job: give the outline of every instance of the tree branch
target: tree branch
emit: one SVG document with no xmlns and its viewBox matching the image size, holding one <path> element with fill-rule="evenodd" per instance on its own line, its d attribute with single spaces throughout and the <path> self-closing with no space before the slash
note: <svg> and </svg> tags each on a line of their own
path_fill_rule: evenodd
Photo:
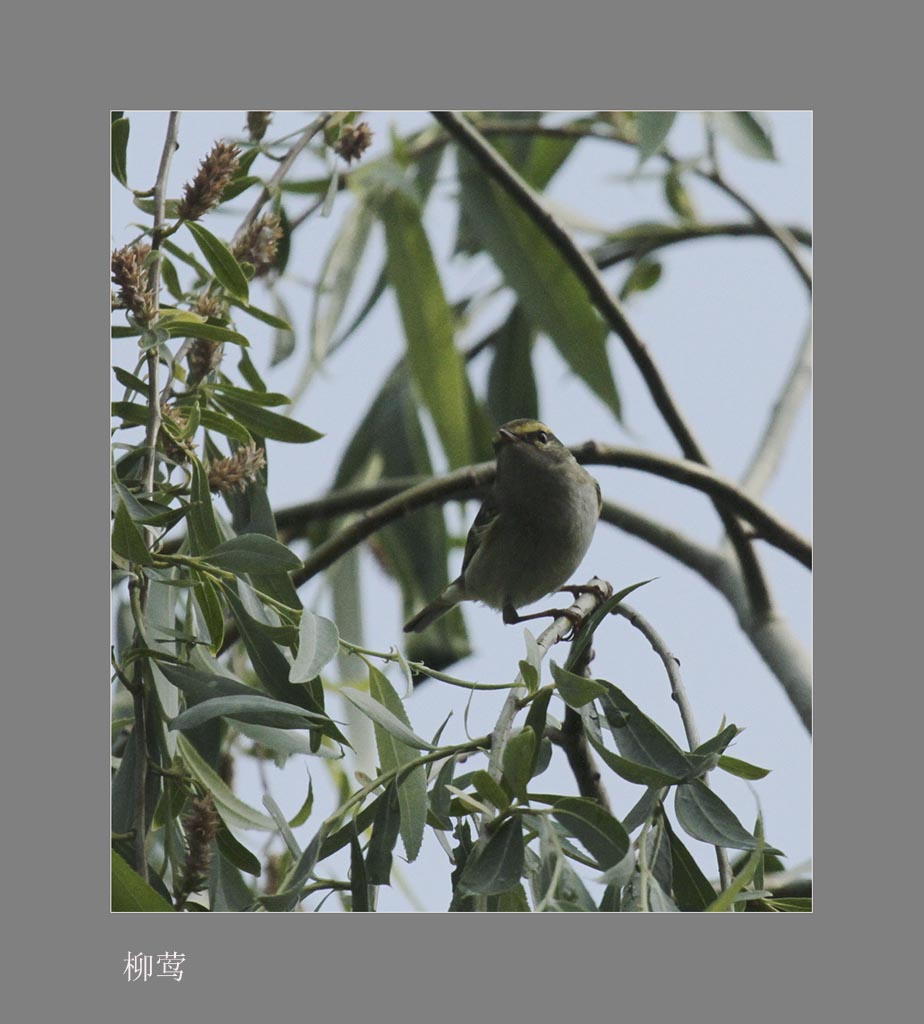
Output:
<svg viewBox="0 0 924 1024">
<path fill-rule="evenodd" d="M 235 235 L 235 239 L 241 236 L 246 229 L 252 225 L 264 205 L 272 197 L 281 181 L 285 176 L 298 156 L 324 127 L 331 116 L 330 111 L 321 114 L 308 125 L 293 146 L 288 150 L 255 202 L 244 218 Z"/>
<path fill-rule="evenodd" d="M 435 111 L 433 115 L 480 164 L 542 231 L 563 257 L 586 289 L 591 300 L 609 325 L 623 341 L 647 385 L 652 398 L 688 459 L 707 465 L 707 460 L 690 428 L 686 423 L 646 347 L 626 318 L 619 304 L 612 296 L 593 261 L 575 244 L 566 230 L 547 209 L 523 180 L 467 121 L 456 113 Z M 740 561 L 755 616 L 760 619 L 771 612 L 771 601 L 759 562 L 739 523 L 717 504 L 717 508 Z"/>
<path fill-rule="evenodd" d="M 168 125 L 156 180 L 153 190 L 154 210 L 151 250 L 155 255 L 149 270 L 149 287 L 159 306 L 160 280 L 160 254 L 165 216 L 166 184 L 171 162 L 177 147 L 177 134 L 180 115 L 178 111 L 171 111 L 168 118 Z M 158 345 L 147 352 L 148 384 L 148 412 L 142 480 L 143 491 L 149 495 L 153 495 L 157 453 L 157 441 L 161 426 L 161 406 L 158 381 L 160 354 Z M 146 530 L 145 535 L 150 547 L 154 535 L 153 531 Z"/>
<path fill-rule="evenodd" d="M 679 670 L 679 659 L 671 653 L 662 639 L 649 622 L 637 610 L 621 602 L 612 613 L 623 617 L 644 636 L 660 659 L 666 671 L 672 691 L 672 697 L 679 709 L 689 747 L 692 751 L 701 744 L 689 700 Z M 715 851 L 723 891 L 731 884 L 732 874 L 726 851 L 722 846 L 716 846 Z M 708 780 L 705 776 L 702 781 L 708 787 Z"/>
<path fill-rule="evenodd" d="M 767 424 L 747 469 L 740 482 L 741 488 L 754 497 L 758 497 L 776 472 L 787 440 L 798 412 L 809 389 L 812 377 L 813 349 L 813 329 L 810 321 L 786 380 L 773 407 Z"/>
</svg>

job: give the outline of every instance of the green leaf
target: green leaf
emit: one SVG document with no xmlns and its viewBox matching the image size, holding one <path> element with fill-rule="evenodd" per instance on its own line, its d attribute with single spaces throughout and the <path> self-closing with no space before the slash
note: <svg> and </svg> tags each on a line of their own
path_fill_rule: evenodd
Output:
<svg viewBox="0 0 924 1024">
<path fill-rule="evenodd" d="M 290 683 L 302 683 L 314 678 L 331 660 L 337 653 L 339 646 L 339 635 L 336 623 L 305 608 L 299 626 L 299 646 L 295 661 L 290 670 L 289 679 Z"/>
<path fill-rule="evenodd" d="M 353 912 L 367 912 L 371 910 L 366 869 L 360 845 L 357 837 L 354 833 L 350 840 L 351 852 L 350 872 L 351 894 L 351 908 Z"/>
<path fill-rule="evenodd" d="M 122 185 L 127 187 L 127 165 L 126 161 L 127 147 L 130 131 L 130 123 L 128 118 L 121 117 L 111 122 L 111 170 L 113 175 Z"/>
<path fill-rule="evenodd" d="M 637 113 L 636 122 L 639 140 L 638 151 L 638 164 L 639 168 L 653 155 L 661 148 L 669 133 L 676 117 L 676 112 L 670 111 L 643 111 Z"/>
<path fill-rule="evenodd" d="M 232 295 L 243 302 L 249 302 L 249 288 L 247 278 L 227 244 L 198 223 L 190 222 L 186 224 L 219 283 Z"/>
<path fill-rule="evenodd" d="M 619 295 L 620 301 L 624 301 L 634 293 L 649 290 L 659 281 L 662 275 L 662 264 L 658 261 L 648 257 L 643 257 L 635 263 L 622 286 Z"/>
<path fill-rule="evenodd" d="M 217 403 L 251 432 L 261 437 L 292 443 L 309 443 L 322 438 L 323 434 L 290 418 L 232 397 L 226 394 L 214 396 Z"/>
<path fill-rule="evenodd" d="M 291 324 L 287 318 L 280 315 L 274 314 L 252 305 L 233 300 L 232 299 L 231 304 L 257 320 L 275 328 L 280 331 L 292 333 L 293 329 Z"/>
<path fill-rule="evenodd" d="M 221 536 L 217 525 L 208 482 L 208 474 L 197 458 L 189 457 L 192 470 L 191 496 L 192 500 L 188 518 L 190 546 L 192 554 L 197 555 L 217 547 L 221 541 Z"/>
<path fill-rule="evenodd" d="M 139 875 L 113 850 L 111 854 L 111 911 L 116 912 L 135 912 L 174 913 L 174 908 Z"/>
<path fill-rule="evenodd" d="M 707 912 L 725 912 L 731 910 L 738 896 L 752 880 L 761 860 L 763 851 L 763 843 L 761 842 L 758 848 L 754 849 L 746 861 L 744 866 L 734 879 L 728 888 L 719 894 L 711 904 L 705 908 Z"/>
<path fill-rule="evenodd" d="M 593 679 L 581 676 L 562 668 L 552 661 L 551 670 L 556 685 L 556 689 L 566 704 L 574 709 L 578 709 L 607 692 L 607 687 Z"/>
<path fill-rule="evenodd" d="M 289 398 L 284 394 L 277 392 L 270 392 L 263 390 L 251 390 L 240 388 L 223 381 L 218 381 L 209 385 L 209 391 L 256 406 L 281 406 L 290 404 Z"/>
<path fill-rule="evenodd" d="M 298 556 L 284 545 L 262 534 L 250 533 L 235 537 L 217 546 L 199 557 L 212 566 L 232 572 L 236 575 L 249 574 L 256 576 L 279 572 L 290 572 L 300 567 L 302 562 Z"/>
<path fill-rule="evenodd" d="M 672 889 L 675 901 L 681 910 L 692 912 L 704 910 L 715 898 L 715 890 L 683 843 L 671 829 L 670 836 L 670 846 L 673 869 L 673 885 Z"/>
<path fill-rule="evenodd" d="M 524 868 L 525 848 L 523 840 L 522 824 L 519 818 L 515 817 L 503 822 L 498 829 L 485 840 L 479 840 L 469 854 L 457 886 L 459 894 L 495 894 L 506 892 L 518 883 Z"/>
<path fill-rule="evenodd" d="M 183 664 L 178 664 L 164 660 L 158 662 L 158 667 L 172 684 L 182 691 L 186 697 L 187 705 L 219 697 L 252 695 L 259 692 L 232 677 L 215 673 L 204 672 Z"/>
<path fill-rule="evenodd" d="M 619 863 L 628 852 L 630 841 L 624 827 L 594 800 L 580 797 L 564 797 L 553 804 L 553 815 L 574 837 L 578 839 L 596 861 L 601 870 L 605 871 Z"/>
<path fill-rule="evenodd" d="M 523 730 L 509 739 L 503 754 L 503 778 L 514 794 L 522 799 L 526 797 L 526 791 L 536 761 L 538 744 L 536 736 L 531 727 L 526 726 Z"/>
<path fill-rule="evenodd" d="M 461 200 L 467 220 L 501 271 L 507 284 L 518 296 L 523 310 L 537 328 L 548 335 L 567 364 L 619 418 L 620 404 L 605 346 L 608 331 L 592 305 L 585 289 L 563 257 L 544 234 L 484 173 L 466 154 L 460 154 Z"/>
<path fill-rule="evenodd" d="M 691 773 L 693 766 L 682 750 L 667 733 L 648 717 L 620 690 L 614 686 L 610 686 L 606 695 L 600 698 L 600 704 L 619 751 L 622 756 L 643 766 L 656 769 L 675 779 L 685 778 Z"/>
<path fill-rule="evenodd" d="M 251 443 L 253 438 L 249 431 L 234 420 L 215 410 L 203 407 L 200 412 L 200 422 L 204 428 L 227 437 L 244 445 Z"/>
<path fill-rule="evenodd" d="M 403 745 L 416 750 L 432 750 L 437 749 L 413 732 L 405 721 L 406 715 L 399 716 L 370 695 L 352 687 L 344 687 L 339 692 L 372 720 L 374 724 Z M 394 695 L 400 705 L 401 699 Z M 389 683 L 389 690 L 394 693 Z M 390 767 L 396 767 L 395 763 Z"/>
<path fill-rule="evenodd" d="M 691 197 L 682 180 L 680 172 L 676 166 L 672 166 L 664 178 L 664 192 L 666 200 L 671 208 L 680 218 L 684 222 L 688 224 L 697 222 L 697 213 Z"/>
<path fill-rule="evenodd" d="M 529 904 L 522 884 L 518 884 L 512 888 L 495 896 L 488 897 L 487 910 L 491 912 L 505 913 L 510 912 L 530 912 Z"/>
<path fill-rule="evenodd" d="M 263 796 L 263 804 L 270 813 L 282 837 L 290 856 L 296 860 L 301 857 L 302 851 L 284 815 L 276 802 L 267 791 Z"/>
<path fill-rule="evenodd" d="M 221 854 L 232 864 L 239 869 L 255 877 L 259 877 L 262 872 L 262 867 L 258 858 L 238 841 L 223 823 L 216 836 L 216 844 Z"/>
<path fill-rule="evenodd" d="M 211 910 L 216 913 L 229 912 L 242 912 L 252 910 L 254 906 L 254 894 L 246 884 L 234 862 L 222 852 L 214 861 L 209 883 L 209 899 Z"/>
<path fill-rule="evenodd" d="M 316 289 L 310 327 L 312 361 L 317 365 L 323 363 L 334 337 L 353 288 L 375 218 L 368 204 L 361 199 L 357 200 L 344 216 L 341 228 L 327 254 Z"/>
<path fill-rule="evenodd" d="M 111 539 L 112 551 L 131 562 L 141 565 L 149 565 L 153 563 L 153 558 L 145 542 L 140 529 L 133 520 L 124 502 L 120 497 L 114 521 Z"/>
<path fill-rule="evenodd" d="M 541 674 L 542 653 L 535 638 L 528 628 L 524 628 L 524 638 L 527 654 L 526 659 L 518 661 L 522 681 L 530 693 L 534 693 L 540 684 Z"/>
<path fill-rule="evenodd" d="M 374 704 L 374 708 L 360 708 L 368 713 L 372 711 L 385 712 L 385 716 L 379 714 L 380 720 L 373 718 L 376 741 L 381 766 L 385 772 L 399 768 L 415 758 L 418 749 L 433 749 L 430 745 L 416 737 L 411 730 L 402 702 L 383 673 L 370 665 L 369 676 L 370 694 L 359 694 Z M 416 859 L 422 841 L 427 811 L 427 782 L 425 769 L 421 764 L 399 779 L 398 791 L 401 814 L 401 835 L 407 857 L 410 862 Z M 401 742 L 392 731 L 396 723 L 405 729 L 412 741 L 409 745 Z"/>
<path fill-rule="evenodd" d="M 224 615 L 217 590 L 210 580 L 200 576 L 196 581 L 194 591 L 196 604 L 200 611 L 209 637 L 211 651 L 213 655 L 218 655 L 224 636 Z"/>
<path fill-rule="evenodd" d="M 692 837 L 715 846 L 748 850 L 755 850 L 765 844 L 746 830 L 728 806 L 699 779 L 678 787 L 675 798 L 675 809 L 679 825 Z"/>
<path fill-rule="evenodd" d="M 502 812 L 506 810 L 510 803 L 510 798 L 503 788 L 487 770 L 479 769 L 472 774 L 472 784 L 482 800 L 490 804 Z"/>
<path fill-rule="evenodd" d="M 776 154 L 768 129 L 754 113 L 743 111 L 733 111 L 731 112 L 710 112 L 707 116 L 716 129 L 744 154 L 763 160 L 776 160 Z"/>
<path fill-rule="evenodd" d="M 378 885 L 389 885 L 392 865 L 392 855 L 400 831 L 400 807 L 398 785 L 391 781 L 380 800 L 376 801 L 377 807 L 372 826 L 372 834 L 366 851 L 366 871 L 369 884 Z"/>
<path fill-rule="evenodd" d="M 455 346 L 453 316 L 445 297 L 436 264 L 420 218 L 420 210 L 416 203 L 395 190 L 381 203 L 379 209 L 385 227 L 388 277 L 395 291 L 407 342 L 407 359 L 414 379 L 433 420 L 451 468 L 466 465 L 472 461 L 473 444 L 468 417 L 466 380 L 462 358 Z"/>
<path fill-rule="evenodd" d="M 190 774 L 212 797 L 221 816 L 228 824 L 240 829 L 251 830 L 274 831 L 275 827 L 272 819 L 251 807 L 235 795 L 214 770 L 204 760 L 190 741 L 181 734 L 178 736 L 177 749 Z"/>
<path fill-rule="evenodd" d="M 664 788 L 679 783 L 682 778 L 670 775 L 650 766 L 641 764 L 616 754 L 605 748 L 601 742 L 588 732 L 587 739 L 603 760 L 616 774 L 632 783 L 656 789 Z"/>
<path fill-rule="evenodd" d="M 548 707 L 551 697 L 551 691 L 546 691 L 545 693 L 537 697 L 530 703 L 524 729 L 531 729 L 534 736 L 544 738 Z M 537 765 L 542 743 L 536 744 L 530 769 L 530 778 L 537 774 Z"/>
<path fill-rule="evenodd" d="M 296 705 L 278 701 L 258 693 L 245 695 L 226 696 L 205 700 L 186 710 L 171 721 L 168 727 L 172 730 L 189 731 L 217 717 L 225 717 L 254 724 L 283 729 L 306 729 L 311 723 L 327 721 L 326 716 L 308 711 Z"/>
<path fill-rule="evenodd" d="M 735 776 L 752 781 L 762 779 L 770 773 L 770 769 L 763 768 L 733 757 L 723 755 L 718 758 L 718 767 Z"/>
<path fill-rule="evenodd" d="M 229 328 L 185 318 L 170 318 L 165 327 L 171 337 L 193 337 L 215 342 L 230 342 L 245 347 L 249 347 L 249 341 L 245 336 Z"/>
<path fill-rule="evenodd" d="M 308 781 L 308 790 L 304 801 L 298 812 L 294 815 L 289 824 L 293 829 L 299 827 L 307 822 L 311 814 L 313 808 L 314 798 L 312 781 L 309 774 Z"/>
<path fill-rule="evenodd" d="M 490 347 L 493 353 L 487 388 L 487 406 L 495 423 L 504 423 L 516 418 L 526 418 L 537 419 L 539 414 L 537 386 L 532 361 L 532 353 L 535 331 L 531 322 L 523 313 L 520 306 L 516 305 L 506 320 L 491 336 Z"/>
</svg>

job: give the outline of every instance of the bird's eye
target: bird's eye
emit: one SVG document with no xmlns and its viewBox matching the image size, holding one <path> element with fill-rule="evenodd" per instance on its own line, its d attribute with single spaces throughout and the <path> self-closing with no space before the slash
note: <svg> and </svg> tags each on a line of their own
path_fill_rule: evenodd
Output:
<svg viewBox="0 0 924 1024">
<path fill-rule="evenodd" d="M 549 436 L 547 432 L 541 430 L 536 432 L 535 437 L 538 443 L 543 445 L 547 444 L 549 440 Z"/>
</svg>

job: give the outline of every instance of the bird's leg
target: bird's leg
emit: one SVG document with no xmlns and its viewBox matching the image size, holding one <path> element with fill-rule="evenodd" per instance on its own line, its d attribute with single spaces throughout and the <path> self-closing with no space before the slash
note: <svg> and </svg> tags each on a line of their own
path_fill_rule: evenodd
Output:
<svg viewBox="0 0 924 1024">
<path fill-rule="evenodd" d="M 564 617 L 569 619 L 575 627 L 584 619 L 582 615 L 571 608 L 561 609 L 552 609 L 545 611 L 537 612 L 526 615 L 520 615 L 511 604 L 503 608 L 503 620 L 505 624 L 513 624 L 545 617 L 555 618 Z"/>
</svg>

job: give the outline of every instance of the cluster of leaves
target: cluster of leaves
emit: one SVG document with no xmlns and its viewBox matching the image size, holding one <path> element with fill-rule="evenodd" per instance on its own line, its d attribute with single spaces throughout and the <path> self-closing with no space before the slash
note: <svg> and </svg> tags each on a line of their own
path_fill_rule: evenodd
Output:
<svg viewBox="0 0 924 1024">
<path fill-rule="evenodd" d="M 248 338 L 233 318 L 253 318 L 276 330 L 275 363 L 294 357 L 294 334 L 288 312 L 271 285 L 286 269 L 293 221 L 286 211 L 287 196 L 317 195 L 323 213 L 345 187 L 353 198 L 317 283 L 304 387 L 314 368 L 349 339 L 388 288 L 397 300 L 408 348 L 373 399 L 341 461 L 333 488 L 384 478 L 429 476 L 433 470 L 420 415 L 427 411 L 448 464 L 457 468 L 489 456 L 489 423 L 539 412 L 531 349 L 539 332 L 549 337 L 574 373 L 619 416 L 619 396 L 605 348 L 607 330 L 570 268 L 542 233 L 465 155 L 458 154 L 459 222 L 455 254 L 489 253 L 514 300 L 505 321 L 463 355 L 454 344 L 456 333 L 484 295 L 448 303 L 422 219 L 447 143 L 435 128 L 395 143 L 392 154 L 344 173 L 338 166 L 321 178 L 281 182 L 269 199 L 283 231 L 269 281 L 273 312 L 250 301 L 255 269 L 201 222 L 183 222 L 179 200 L 167 200 L 160 235 L 145 226 L 167 295 L 150 325 L 131 318 L 113 327 L 114 345 L 136 339 L 141 353 L 134 369 L 113 369 L 124 395 L 112 405 L 117 437 L 151 424 L 153 366 L 168 368 L 155 397 L 164 407 L 155 456 L 141 439 L 113 444 L 113 580 L 128 585 L 113 657 L 118 687 L 113 704 L 113 906 L 117 909 L 204 909 L 190 889 L 184 812 L 207 796 L 216 813 L 207 878 L 209 909 L 295 910 L 310 893 L 339 891 L 354 911 L 374 908 L 376 886 L 390 884 L 397 836 L 413 863 L 429 826 L 453 856 L 452 909 L 528 910 L 527 880 L 534 910 L 726 909 L 743 896 L 761 899 L 761 871 L 769 853 L 758 831 L 751 835 L 702 781 L 713 766 L 753 779 L 762 772 L 723 753 L 738 731 L 732 725 L 698 749 L 686 753 L 612 685 L 553 666 L 554 684 L 540 688 L 538 660 L 519 678 L 529 689 L 527 722 L 505 748 L 499 778 L 482 768 L 456 774 L 462 756 L 487 752 L 490 738 L 439 746 L 441 730 L 428 743 L 413 732 L 402 701 L 383 672 L 369 662 L 368 686 L 340 691 L 374 725 L 379 773 L 355 789 L 344 777 L 341 803 L 302 849 L 291 830 L 312 818 L 314 798 L 310 781 L 301 810 L 288 822 L 270 798 L 261 812 L 234 794 L 229 755 L 243 747 L 281 763 L 293 754 L 335 762 L 351 744 L 326 708 L 323 670 L 345 645 L 334 623 L 302 609 L 292 578 L 302 561 L 278 539 L 265 468 L 255 468 L 243 487 L 221 489 L 227 516 L 213 504 L 214 468 L 243 450 L 265 449 L 266 439 L 303 445 L 321 434 L 276 410 L 298 396 L 270 392 L 248 353 Z M 529 787 L 549 763 L 548 708 L 553 693 L 580 713 L 591 745 L 610 769 L 645 793 L 623 823 L 589 799 L 544 795 Z M 640 165 L 662 147 L 671 123 L 650 115 L 596 115 L 574 121 L 571 133 L 502 134 L 505 127 L 539 126 L 538 114 L 492 117 L 496 146 L 531 186 L 542 192 L 584 135 L 606 134 L 638 148 Z M 382 529 L 375 540 L 383 563 L 397 581 L 408 610 L 444 585 L 450 539 L 439 507 Z M 664 191 L 681 224 L 645 225 L 607 238 L 595 256 L 601 264 L 629 263 L 623 295 L 652 286 L 660 275 L 650 254 L 696 221 L 682 182 L 686 169 L 671 162 Z M 699 841 L 749 852 L 732 886 L 718 897 L 667 819 L 664 801 L 672 788 L 678 828 Z M 415 670 L 444 667 L 470 650 L 458 609 L 407 650 Z M 353 322 L 342 324 L 372 229 L 378 223 L 385 234 L 385 261 Z M 238 381 L 216 367 L 197 379 L 185 371 L 175 347 L 236 346 Z M 279 152 L 277 143 L 250 140 L 217 206 L 265 185 L 250 172 L 258 155 Z M 242 830 L 278 834 L 286 846 L 262 892 L 254 881 L 268 867 L 236 837 Z M 127 187 L 128 118 L 115 116 L 112 129 L 114 177 Z M 492 358 L 487 394 L 477 397 L 468 378 L 468 361 L 485 350 Z M 319 865 L 347 846 L 352 860 L 348 883 L 319 876 Z M 602 904 L 595 905 L 570 862 L 598 870 L 608 883 Z M 346 113 L 327 119 L 319 153 L 356 119 Z M 337 525 L 334 520 L 313 526 L 308 539 L 320 545 Z M 748 115 L 734 130 L 761 139 L 759 124 Z M 135 192 L 142 213 L 155 211 L 151 194 Z M 142 827 L 146 861 L 139 865 L 135 837 Z M 153 492 L 145 487 L 145 467 L 155 458 Z M 604 744 L 600 712 L 616 748 Z M 168 533 L 183 535 L 179 545 L 162 544 Z"/>
</svg>

